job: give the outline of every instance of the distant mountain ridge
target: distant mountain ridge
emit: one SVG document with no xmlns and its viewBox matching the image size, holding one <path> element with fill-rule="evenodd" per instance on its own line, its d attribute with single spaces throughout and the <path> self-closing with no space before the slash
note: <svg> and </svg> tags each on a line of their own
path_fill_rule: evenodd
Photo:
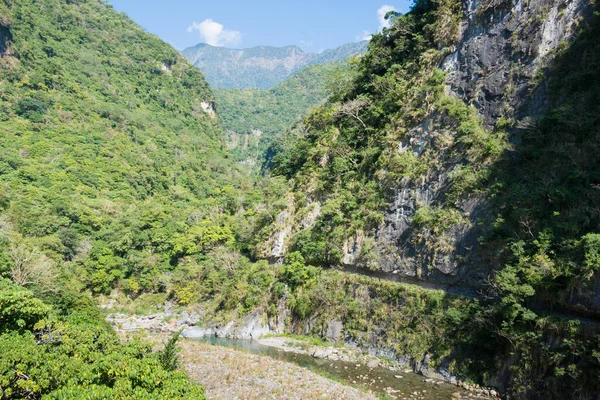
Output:
<svg viewBox="0 0 600 400">
<path fill-rule="evenodd" d="M 259 46 L 246 49 L 233 49 L 222 47 L 217 47 L 202 43 L 182 51 L 183 55 L 193 64 L 203 72 L 209 84 L 215 88 L 251 88 L 268 89 L 277 85 L 308 66 L 318 64 L 326 64 L 346 59 L 353 55 L 367 51 L 368 40 L 356 43 L 349 43 L 334 49 L 327 50 L 319 54 L 306 52 L 297 46 L 292 45 L 283 47 Z"/>
</svg>

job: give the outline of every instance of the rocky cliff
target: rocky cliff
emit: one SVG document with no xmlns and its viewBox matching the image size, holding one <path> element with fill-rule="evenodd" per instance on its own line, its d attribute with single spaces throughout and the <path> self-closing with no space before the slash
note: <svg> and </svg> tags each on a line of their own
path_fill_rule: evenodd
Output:
<svg viewBox="0 0 600 400">
<path fill-rule="evenodd" d="M 385 278 L 445 288 L 455 287 L 457 292 L 474 293 L 489 279 L 492 271 L 505 261 L 499 259 L 497 246 L 481 246 L 481 237 L 493 235 L 500 210 L 491 201 L 504 193 L 488 189 L 493 185 L 491 176 L 496 174 L 496 186 L 501 187 L 502 176 L 510 173 L 500 167 L 500 159 L 515 164 L 521 161 L 510 161 L 514 154 L 520 154 L 520 144 L 525 135 L 531 135 L 540 118 L 558 103 L 550 95 L 554 60 L 557 54 L 571 45 L 592 18 L 592 2 L 585 0 L 483 0 L 465 0 L 460 3 L 462 16 L 452 28 L 449 11 L 445 17 L 439 10 L 436 16 L 437 30 L 446 29 L 445 37 L 434 37 L 435 48 L 423 53 L 419 62 L 424 63 L 425 56 L 431 54 L 432 62 L 422 67 L 443 71 L 443 94 L 425 93 L 419 101 L 421 116 L 409 119 L 407 110 L 397 111 L 395 116 L 375 117 L 363 127 L 372 137 L 377 129 L 385 132 L 387 143 L 374 150 L 381 153 L 378 163 L 384 167 L 364 179 L 379 181 L 389 200 L 380 220 L 369 228 L 350 229 L 335 235 L 344 239 L 336 243 L 341 254 L 320 260 L 355 272 L 374 273 Z M 284 257 L 285 249 L 301 247 L 290 226 L 303 236 L 303 228 L 321 229 L 326 218 L 320 210 L 340 192 L 320 185 L 319 180 L 334 179 L 331 171 L 339 165 L 335 153 L 341 143 L 337 135 L 317 156 L 308 155 L 293 183 L 307 194 L 294 213 L 287 209 L 281 213 L 265 248 L 271 259 Z M 407 160 L 422 169 L 418 175 L 406 173 L 406 165 L 400 175 L 392 175 L 391 159 Z M 371 77 L 361 83 L 366 87 L 377 87 L 379 76 Z M 332 104 L 334 117 L 352 102 Z M 456 100 L 469 106 L 458 112 L 447 105 Z M 315 167 L 329 172 L 309 173 L 310 157 L 314 157 Z M 364 158 L 358 160 L 359 174 L 371 167 Z M 398 46 L 398 38 L 392 46 L 393 32 L 381 42 L 390 47 Z M 338 127 L 344 135 L 345 122 L 334 118 L 330 124 Z M 366 99 L 364 105 L 365 121 L 374 106 Z M 318 148 L 329 134 L 319 133 L 314 146 Z M 302 176 L 311 174 L 313 183 L 298 184 Z M 402 99 L 396 101 L 412 102 L 421 94 Z M 375 99 L 373 103 L 385 108 L 385 101 Z M 465 139 L 463 131 L 480 138 Z M 375 146 L 365 139 L 360 146 Z M 313 141 L 310 130 L 304 136 Z M 341 177 L 340 186 L 347 185 Z"/>
<path fill-rule="evenodd" d="M 451 54 L 446 57 L 441 66 L 448 74 L 447 81 L 448 89 L 456 96 L 475 106 L 484 118 L 488 126 L 493 128 L 500 118 L 515 119 L 520 127 L 526 127 L 531 118 L 540 115 L 546 108 L 547 93 L 544 89 L 550 77 L 545 75 L 557 49 L 573 40 L 581 23 L 590 20 L 592 9 L 589 1 L 579 0 L 563 0 L 515 1 L 505 0 L 483 1 L 470 0 L 464 2 L 465 16 L 462 22 L 460 36 Z"/>
<path fill-rule="evenodd" d="M 445 84 L 448 93 L 475 107 L 484 120 L 487 129 L 494 130 L 501 120 L 509 124 L 510 141 L 517 141 L 548 107 L 548 83 L 552 77 L 547 73 L 557 49 L 572 40 L 580 24 L 591 17 L 591 7 L 588 0 L 565 1 L 478 1 L 470 0 L 463 3 L 465 14 L 460 26 L 459 38 L 439 66 L 446 74 Z M 399 185 L 395 190 L 394 197 L 385 214 L 385 219 L 376 236 L 379 259 L 384 271 L 434 281 L 475 285 L 489 273 L 491 265 L 481 266 L 482 258 L 474 257 L 465 261 L 465 256 L 473 254 L 478 245 L 478 239 L 491 222 L 486 198 L 471 196 L 461 199 L 460 210 L 468 219 L 446 231 L 447 250 L 435 256 L 430 254 L 422 255 L 422 247 L 414 247 L 415 231 L 413 219 L 416 210 L 420 207 L 445 203 L 451 174 L 463 160 L 454 158 L 444 160 L 441 167 L 417 185 Z M 435 146 L 431 139 L 442 132 L 439 113 L 435 110 L 420 124 L 411 130 L 400 151 L 411 151 L 420 155 L 426 146 Z M 346 260 L 355 260 L 359 247 L 352 245 Z"/>
</svg>

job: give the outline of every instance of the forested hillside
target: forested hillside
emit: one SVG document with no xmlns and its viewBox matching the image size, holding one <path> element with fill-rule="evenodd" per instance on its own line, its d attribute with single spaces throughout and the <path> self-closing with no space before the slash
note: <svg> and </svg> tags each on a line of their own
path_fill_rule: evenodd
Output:
<svg viewBox="0 0 600 400">
<path fill-rule="evenodd" d="M 125 280 L 133 291 L 160 286 L 158 275 L 175 267 L 178 251 L 173 241 L 188 234 L 191 225 L 201 224 L 209 213 L 213 216 L 209 229 L 220 231 L 219 217 L 227 214 L 219 202 L 244 184 L 244 178 L 226 158 L 221 132 L 211 107 L 213 95 L 199 72 L 169 46 L 145 32 L 101 1 L 61 3 L 46 9 L 43 2 L 11 2 L 8 28 L 10 44 L 2 59 L 2 145 L 0 150 L 2 178 L 2 229 L 9 244 L 3 253 L 4 267 L 10 269 L 10 247 L 25 252 L 40 251 L 47 255 L 45 262 L 64 265 L 68 261 L 70 270 L 84 286 L 97 293 L 111 290 L 116 282 Z M 229 240 L 225 229 L 223 239 Z"/>
<path fill-rule="evenodd" d="M 79 398 L 83 391 L 97 394 L 97 398 L 202 398 L 202 394 L 181 375 L 161 370 L 159 361 L 146 346 L 122 346 L 104 322 L 89 294 L 108 292 L 118 286 L 130 293 L 156 290 L 167 283 L 163 275 L 176 268 L 184 237 L 203 236 L 203 247 L 233 240 L 232 233 L 220 223 L 229 212 L 221 206 L 245 181 L 226 157 L 220 129 L 212 111 L 213 96 L 201 73 L 173 49 L 100 1 L 13 0 L 0 2 L 0 111 L 0 273 L 24 289 L 2 281 L 0 308 L 0 348 L 0 398 L 37 398 L 50 393 L 51 398 Z"/>
<path fill-rule="evenodd" d="M 235 160 L 249 164 L 262 164 L 267 149 L 272 140 L 294 125 L 307 111 L 325 101 L 328 95 L 327 82 L 337 86 L 336 79 L 348 70 L 348 61 L 337 63 L 311 66 L 294 75 L 282 83 L 268 90 L 252 89 L 215 89 L 216 108 L 219 115 L 222 119 L 222 125 L 230 154 Z"/>
</svg>

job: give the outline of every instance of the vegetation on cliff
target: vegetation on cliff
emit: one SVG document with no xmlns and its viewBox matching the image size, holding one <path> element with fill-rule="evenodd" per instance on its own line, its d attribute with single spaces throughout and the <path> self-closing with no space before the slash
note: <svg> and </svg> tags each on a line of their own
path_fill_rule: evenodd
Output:
<svg viewBox="0 0 600 400">
<path fill-rule="evenodd" d="M 599 87 L 597 49 L 598 17 L 583 26 L 572 46 L 565 45 L 556 55 L 555 62 L 537 75 L 550 77 L 550 110 L 533 126 L 521 133 L 521 143 L 510 144 L 507 133 L 515 122 L 500 119 L 495 129 L 487 129 L 475 109 L 444 93 L 444 73 L 436 69 L 454 41 L 462 12 L 461 1 L 417 1 L 410 14 L 393 16 L 393 26 L 372 39 L 368 52 L 357 68 L 353 84 L 331 98 L 327 104 L 310 112 L 294 133 L 273 144 L 272 173 L 287 178 L 294 190 L 291 196 L 296 214 L 291 247 L 313 265 L 341 264 L 348 238 L 364 237 L 361 255 L 369 268 L 378 269 L 369 238 L 375 236 L 383 220 L 383 215 L 396 186 L 410 187 L 428 179 L 438 179 L 437 170 L 450 169 L 444 195 L 429 205 L 420 205 L 413 218 L 414 230 L 412 242 L 420 253 L 432 255 L 425 263 L 435 262 L 435 256 L 450 250 L 447 232 L 469 224 L 464 205 L 472 199 L 487 198 L 493 200 L 490 212 L 498 217 L 480 240 L 482 254 L 494 255 L 486 262 L 497 267 L 482 285 L 482 302 L 475 307 L 460 306 L 456 315 L 466 316 L 467 335 L 450 345 L 451 353 L 436 349 L 434 358 L 449 364 L 454 371 L 485 371 L 489 377 L 500 374 L 509 384 L 506 391 L 517 397 L 559 398 L 566 393 L 583 399 L 599 391 L 594 377 L 600 366 L 598 329 L 575 318 L 552 318 L 552 306 L 584 317 L 594 295 L 600 269 L 598 239 L 600 228 L 597 143 L 600 136 L 597 120 Z M 312 226 L 301 222 L 317 200 L 320 204 L 320 215 Z M 464 358 L 466 344 L 480 356 Z M 429 136 L 420 138 L 418 129 L 426 129 Z M 446 339 L 429 344 L 431 350 Z M 367 314 L 371 324 L 377 319 L 371 314 Z M 266 225 L 263 232 L 272 231 L 272 225 Z M 345 321 L 349 328 L 356 318 Z M 439 323 L 449 328 L 449 320 Z"/>
<path fill-rule="evenodd" d="M 273 139 L 284 132 L 303 116 L 309 109 L 322 103 L 327 97 L 326 83 L 329 76 L 337 70 L 346 68 L 346 62 L 333 64 L 310 66 L 273 88 L 267 90 L 253 89 L 215 89 L 216 108 L 219 115 L 222 119 L 222 125 L 230 155 L 237 161 L 254 164 L 259 166 L 263 163 L 266 150 Z"/>
<path fill-rule="evenodd" d="M 600 392 L 600 338 L 595 322 L 553 314 L 550 306 L 559 306 L 573 313 L 573 299 L 586 306 L 600 270 L 598 144 L 599 81 L 598 16 L 583 28 L 572 46 L 560 50 L 550 72 L 554 107 L 513 146 L 506 138 L 515 121 L 501 120 L 496 129 L 486 129 L 476 110 L 444 92 L 444 73 L 436 68 L 452 46 L 463 12 L 459 0 L 418 0 L 409 14 L 392 16 L 392 26 L 373 38 L 366 56 L 338 76 L 327 103 L 310 111 L 291 131 L 272 142 L 266 162 L 271 175 L 255 184 L 229 157 L 211 107 L 215 100 L 202 75 L 171 48 L 98 0 L 0 1 L 0 274 L 11 281 L 0 280 L 0 385 L 3 397 L 80 397 L 83 391 L 96 390 L 98 397 L 201 398 L 201 390 L 139 343 L 121 344 L 103 325 L 93 296 L 118 291 L 128 298 L 159 304 L 168 298 L 182 306 L 204 301 L 208 314 L 230 319 L 259 309 L 273 318 L 281 305 L 290 309 L 289 329 L 299 332 L 309 320 L 311 334 L 322 335 L 332 319 L 341 320 L 350 338 L 361 344 L 386 347 L 411 360 L 498 385 L 517 398 L 587 398 Z M 323 268 L 341 263 L 347 238 L 364 237 L 361 254 L 370 269 L 378 269 L 370 234 L 379 227 L 394 188 L 421 183 L 450 163 L 454 165 L 443 199 L 415 210 L 413 244 L 433 258 L 447 251 L 451 229 L 469 224 L 463 206 L 469 199 L 490 197 L 495 221 L 480 242 L 497 267 L 489 277 L 479 299 L 465 298 Z M 292 243 L 280 266 L 263 260 L 278 256 L 269 240 L 281 227 L 280 216 L 293 215 Z M 420 139 L 414 129 L 427 125 L 435 135 Z M 224 102 L 237 111 L 231 92 L 223 92 Z M 305 107 L 302 99 L 294 99 L 289 109 Z M 289 121 L 274 118 L 274 131 Z M 249 112 L 244 124 L 257 116 Z M 264 107 L 273 106 L 268 95 Z"/>
</svg>

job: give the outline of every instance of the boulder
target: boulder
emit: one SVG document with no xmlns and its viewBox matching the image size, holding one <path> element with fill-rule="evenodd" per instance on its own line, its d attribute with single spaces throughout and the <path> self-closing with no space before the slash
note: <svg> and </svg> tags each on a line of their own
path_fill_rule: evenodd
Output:
<svg viewBox="0 0 600 400">
<path fill-rule="evenodd" d="M 327 358 L 330 354 L 330 353 L 327 349 L 318 347 L 314 349 L 313 349 L 310 354 L 313 357 L 318 359 L 322 359 Z"/>
<path fill-rule="evenodd" d="M 182 331 L 181 336 L 185 338 L 193 339 L 202 338 L 204 337 L 213 335 L 215 333 L 210 329 L 203 329 L 196 326 L 192 326 L 187 328 Z"/>
</svg>

